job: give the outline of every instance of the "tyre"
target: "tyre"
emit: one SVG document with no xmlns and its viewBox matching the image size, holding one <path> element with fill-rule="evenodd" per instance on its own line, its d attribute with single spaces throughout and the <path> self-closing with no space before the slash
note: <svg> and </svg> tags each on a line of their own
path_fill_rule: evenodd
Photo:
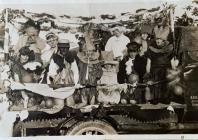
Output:
<svg viewBox="0 0 198 140">
<path fill-rule="evenodd" d="M 117 134 L 116 130 L 109 124 L 103 121 L 97 120 L 91 120 L 87 121 L 81 121 L 77 123 L 68 129 L 67 134 L 68 135 L 113 135 Z"/>
</svg>

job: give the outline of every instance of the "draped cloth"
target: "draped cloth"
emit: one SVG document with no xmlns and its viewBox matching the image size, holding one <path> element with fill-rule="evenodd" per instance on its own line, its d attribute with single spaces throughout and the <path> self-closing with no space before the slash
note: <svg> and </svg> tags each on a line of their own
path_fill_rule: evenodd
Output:
<svg viewBox="0 0 198 140">
<path fill-rule="evenodd" d="M 51 88 L 50 86 L 46 84 L 30 83 L 25 83 L 23 84 L 15 82 L 12 82 L 11 85 L 11 89 L 14 90 L 25 90 L 30 91 L 36 94 L 42 95 L 42 96 L 55 98 L 60 99 L 67 99 L 65 98 L 72 96 L 75 90 L 75 88 L 73 87 L 64 87 L 56 89 Z"/>
<path fill-rule="evenodd" d="M 105 104 L 118 104 L 120 102 L 121 94 L 122 91 L 126 92 L 127 88 L 127 84 L 115 84 L 115 85 L 99 86 L 97 87 L 98 95 L 98 101 Z"/>
</svg>

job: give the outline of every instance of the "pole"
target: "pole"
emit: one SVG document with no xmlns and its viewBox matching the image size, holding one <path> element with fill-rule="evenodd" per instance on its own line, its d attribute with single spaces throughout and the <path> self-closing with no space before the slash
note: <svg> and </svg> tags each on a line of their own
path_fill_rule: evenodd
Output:
<svg viewBox="0 0 198 140">
<path fill-rule="evenodd" d="M 5 16 L 4 14 L 5 22 L 5 30 L 4 45 L 4 50 L 5 60 L 8 61 L 9 51 L 9 35 L 8 20 L 8 10 L 6 7 L 5 12 Z"/>
<path fill-rule="evenodd" d="M 174 59 L 176 59 L 176 53 L 177 55 L 176 50 L 177 52 L 175 41 L 175 36 L 174 23 L 174 10 L 172 7 L 170 10 L 170 18 L 171 32 L 173 40 L 173 49 L 174 55 Z"/>
</svg>

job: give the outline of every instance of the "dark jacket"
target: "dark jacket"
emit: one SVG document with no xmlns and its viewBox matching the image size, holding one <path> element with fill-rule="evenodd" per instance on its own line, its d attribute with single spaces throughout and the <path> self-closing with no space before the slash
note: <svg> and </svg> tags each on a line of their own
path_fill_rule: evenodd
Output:
<svg viewBox="0 0 198 140">
<path fill-rule="evenodd" d="M 146 69 L 147 59 L 146 55 L 140 56 L 139 54 L 135 57 L 134 61 L 134 65 L 133 63 L 132 69 L 136 75 L 137 74 L 139 77 L 139 82 L 143 82 L 143 78 L 145 73 L 146 73 Z M 125 63 L 129 60 L 129 56 L 126 56 L 119 64 L 119 71 L 117 75 L 118 81 L 118 83 L 123 84 L 121 83 L 126 83 L 128 80 L 128 75 L 126 73 L 126 65 Z"/>
</svg>

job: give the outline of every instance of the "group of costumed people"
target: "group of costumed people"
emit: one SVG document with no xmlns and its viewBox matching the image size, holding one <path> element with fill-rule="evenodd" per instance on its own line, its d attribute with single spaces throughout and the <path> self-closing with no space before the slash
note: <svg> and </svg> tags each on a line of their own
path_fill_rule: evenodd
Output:
<svg viewBox="0 0 198 140">
<path fill-rule="evenodd" d="M 41 39 L 39 36 L 40 26 L 36 24 L 33 20 L 29 20 L 25 23 L 24 32 L 19 38 L 18 42 L 14 47 L 10 54 L 11 66 L 11 77 L 15 82 L 26 83 L 34 83 L 47 84 L 51 85 L 55 88 L 66 86 L 70 86 L 76 87 L 74 94 L 60 103 L 77 108 L 87 105 L 91 105 L 99 103 L 110 104 L 116 104 L 120 103 L 125 104 L 130 103 L 132 104 L 149 102 L 154 103 L 169 103 L 171 97 L 168 92 L 167 83 L 167 69 L 176 69 L 179 63 L 175 57 L 171 40 L 169 39 L 170 35 L 170 27 L 165 24 L 159 24 L 153 28 L 147 27 L 141 29 L 141 33 L 132 39 L 125 36 L 123 28 L 119 26 L 115 26 L 111 31 L 113 35 L 107 42 L 104 50 L 97 49 L 93 36 L 94 30 L 91 23 L 88 26 L 86 31 L 84 32 L 83 37 L 78 43 L 79 47 L 74 49 L 70 48 L 70 43 L 68 39 L 63 38 L 52 32 L 46 33 L 46 40 Z M 22 100 L 27 100 L 25 107 L 30 107 L 36 104 L 43 104 L 43 100 L 49 100 L 39 96 L 35 97 L 32 93 L 26 93 L 22 90 Z M 20 100 L 15 100 L 16 104 L 19 104 Z M 143 86 L 145 85 L 153 85 L 151 86 Z M 84 88 L 78 88 L 82 86 Z M 159 82 L 156 84 L 152 83 Z"/>
</svg>

